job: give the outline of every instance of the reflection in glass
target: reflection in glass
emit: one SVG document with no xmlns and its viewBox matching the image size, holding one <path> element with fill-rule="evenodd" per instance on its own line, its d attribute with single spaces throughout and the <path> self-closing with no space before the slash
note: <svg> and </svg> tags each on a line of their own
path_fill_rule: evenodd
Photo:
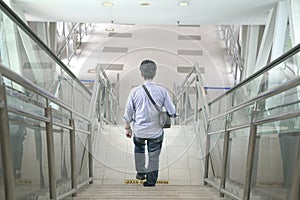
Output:
<svg viewBox="0 0 300 200">
<path fill-rule="evenodd" d="M 46 140 L 45 133 L 39 122 L 20 117 L 15 115 L 10 115 L 10 122 L 9 126 L 10 130 L 10 138 L 12 151 L 13 169 L 15 179 L 16 195 L 17 199 L 25 199 L 30 197 L 35 198 L 46 195 L 49 191 L 48 187 L 48 183 L 45 179 L 49 178 L 48 177 L 47 161 L 46 157 L 47 153 L 46 146 Z"/>
<path fill-rule="evenodd" d="M 226 179 L 225 190 L 230 191 L 241 198 L 242 198 L 243 191 L 243 187 L 245 180 L 246 162 L 247 158 L 247 154 L 249 133 L 250 129 L 248 128 L 244 128 L 246 129 L 242 129 L 230 132 L 230 136 L 229 147 L 228 155 L 227 170 Z"/>
<path fill-rule="evenodd" d="M 69 131 L 61 128 L 57 127 L 54 126 L 54 139 L 55 153 L 54 151 L 55 156 L 55 160 L 56 178 L 57 188 L 56 192 L 58 196 L 59 196 L 71 190 L 71 170 L 70 149 L 70 142 Z"/>
<path fill-rule="evenodd" d="M 253 109 L 253 105 L 252 105 L 245 107 L 236 111 L 232 113 L 232 116 L 229 125 L 229 127 L 234 127 L 239 125 L 250 124 L 251 120 L 251 117 Z"/>
<path fill-rule="evenodd" d="M 210 120 L 209 132 L 212 132 L 221 130 L 225 130 L 226 119 L 225 116 L 221 116 L 220 118 L 215 119 L 211 121 Z"/>
<path fill-rule="evenodd" d="M 76 148 L 77 172 L 77 183 L 81 183 L 86 180 L 87 180 L 88 176 L 88 153 L 89 155 L 88 148 L 88 138 L 86 134 L 78 133 L 76 133 L 76 140 L 75 138 L 76 144 Z"/>
<path fill-rule="evenodd" d="M 221 166 L 223 154 L 224 133 L 220 134 L 216 134 L 210 135 L 210 147 L 211 165 L 211 174 L 209 174 L 209 178 L 215 181 L 220 178 L 221 174 Z"/>
<path fill-rule="evenodd" d="M 257 173 L 253 175 L 253 191 L 257 192 L 262 197 L 266 198 L 266 197 L 274 199 L 290 199 L 290 196 L 293 180 L 295 176 L 295 171 L 298 148 L 299 148 L 300 136 L 299 134 L 291 133 L 283 133 L 278 136 L 273 134 L 263 135 L 257 140 L 256 151 L 257 153 L 255 159 L 256 160 L 254 168 L 257 169 Z"/>
</svg>

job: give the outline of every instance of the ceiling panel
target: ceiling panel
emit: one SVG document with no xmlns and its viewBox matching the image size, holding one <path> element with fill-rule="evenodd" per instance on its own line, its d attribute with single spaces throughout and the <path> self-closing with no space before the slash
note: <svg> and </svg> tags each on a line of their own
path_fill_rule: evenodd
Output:
<svg viewBox="0 0 300 200">
<path fill-rule="evenodd" d="M 184 25 L 231 24 L 265 24 L 269 11 L 277 5 L 277 0 L 229 0 L 225 1 L 215 0 L 206 1 L 192 0 L 188 1 L 190 6 L 184 7 L 178 6 L 178 1 L 171 0 L 155 1 L 149 1 L 150 6 L 141 6 L 141 0 L 135 0 L 126 1 L 122 0 L 106 0 L 114 4 L 110 8 L 101 4 L 105 1 L 97 0 L 92 1 L 72 0 L 45 0 L 41 1 L 33 0 L 13 0 L 12 7 L 19 11 L 24 11 L 28 21 L 57 21 L 80 22 L 84 23 L 89 22 L 97 23 L 105 22 L 109 22 L 128 24 L 147 24 L 160 25 L 164 24 L 186 26 Z"/>
</svg>

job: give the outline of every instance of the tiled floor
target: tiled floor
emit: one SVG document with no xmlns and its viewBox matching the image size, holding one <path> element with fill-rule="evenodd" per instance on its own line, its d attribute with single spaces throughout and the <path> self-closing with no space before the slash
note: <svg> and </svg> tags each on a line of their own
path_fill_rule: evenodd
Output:
<svg viewBox="0 0 300 200">
<path fill-rule="evenodd" d="M 203 182 L 203 160 L 200 155 L 200 152 L 195 134 L 192 126 L 174 126 L 170 129 L 165 129 L 165 134 L 162 151 L 160 158 L 159 180 L 168 180 L 170 185 L 201 185 Z M 110 125 L 112 126 L 104 126 L 102 131 L 97 138 L 95 154 L 95 166 L 94 177 L 96 183 L 105 184 L 124 184 L 125 179 L 135 179 L 135 173 L 133 147 L 133 140 L 125 137 L 123 127 L 116 126 Z"/>
</svg>

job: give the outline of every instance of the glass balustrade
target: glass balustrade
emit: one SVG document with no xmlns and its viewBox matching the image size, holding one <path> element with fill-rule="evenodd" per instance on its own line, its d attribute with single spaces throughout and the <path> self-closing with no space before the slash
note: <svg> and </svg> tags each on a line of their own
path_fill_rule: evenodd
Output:
<svg viewBox="0 0 300 200">
<path fill-rule="evenodd" d="M 205 182 L 210 184 L 222 192 L 236 199 L 252 198 L 261 199 L 274 199 L 277 194 L 280 199 L 288 199 L 291 195 L 293 181 L 298 181 L 294 178 L 297 172 L 295 168 L 299 143 L 299 98 L 300 81 L 299 76 L 299 58 L 300 44 L 292 49 L 223 95 L 207 104 L 208 97 L 201 90 L 201 74 L 190 72 L 177 92 L 176 100 L 180 115 L 179 123 L 184 124 L 188 121 L 194 121 L 198 144 L 205 158 L 205 166 L 211 166 L 205 168 L 204 173 Z M 191 87 L 196 81 L 196 88 Z M 198 68 L 196 63 L 194 69 Z M 293 141 L 293 144 L 286 141 Z"/>
<path fill-rule="evenodd" d="M 249 78 L 209 104 L 212 118 L 208 119 L 209 153 L 209 162 L 210 164 L 208 178 L 206 182 L 214 186 L 222 192 L 236 199 L 248 199 L 247 195 L 252 199 L 293 199 L 297 193 L 295 182 L 299 181 L 298 173 L 297 157 L 299 150 L 299 126 L 300 128 L 299 119 L 300 114 L 299 99 L 300 84 L 299 75 L 299 57 L 300 45 L 299 44 L 283 56 Z M 229 141 L 225 140 L 224 130 L 229 136 Z M 222 169 L 226 170 L 226 174 L 223 178 L 221 173 Z M 224 151 L 228 149 L 228 155 L 224 158 Z M 222 186 L 223 179 L 226 183 Z M 201 127 L 205 130 L 205 125 Z M 226 159 L 226 165 L 223 161 Z"/>
<path fill-rule="evenodd" d="M 5 85 L 6 98 L 9 124 L 9 140 L 11 152 L 13 169 L 13 183 L 8 186 L 14 193 L 16 199 L 43 199 L 58 198 L 72 194 L 77 190 L 76 185 L 85 184 L 92 180 L 90 176 L 92 169 L 89 165 L 91 157 L 89 149 L 91 145 L 88 138 L 91 137 L 91 130 L 97 130 L 93 127 L 88 116 L 92 95 L 70 71 L 28 27 L 6 6 L 4 2 L 0 2 L 0 59 L 1 63 L 0 70 L 1 80 Z M 1 159 L 0 166 L 0 199 L 5 199 L 7 194 L 5 195 L 2 165 L 7 163 Z M 48 139 L 50 134 L 53 138 L 53 143 Z M 72 170 L 75 170 L 75 176 L 72 175 Z M 55 157 L 50 157 L 52 152 Z M 94 116 L 100 116 L 96 112 Z M 75 158 L 75 166 L 72 165 Z M 74 124 L 70 123 L 73 119 Z"/>
</svg>

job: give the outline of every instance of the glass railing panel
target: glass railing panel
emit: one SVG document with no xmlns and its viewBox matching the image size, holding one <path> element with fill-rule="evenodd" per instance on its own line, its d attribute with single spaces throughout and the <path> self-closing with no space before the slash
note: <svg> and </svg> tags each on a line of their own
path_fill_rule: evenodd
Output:
<svg viewBox="0 0 300 200">
<path fill-rule="evenodd" d="M 53 123 L 55 123 L 69 126 L 70 123 L 69 120 L 70 119 L 72 118 L 71 115 L 70 111 L 67 110 L 62 108 L 55 104 L 51 104 L 52 108 L 52 117 Z"/>
<path fill-rule="evenodd" d="M 224 134 L 225 133 L 220 133 L 222 134 L 216 134 L 210 135 L 210 158 L 211 170 L 209 174 L 209 178 L 210 180 L 215 182 L 218 185 L 220 185 L 219 181 L 221 176 L 221 171 L 223 152 Z"/>
<path fill-rule="evenodd" d="M 45 98 L 44 98 L 21 86 L 13 82 L 10 82 L 10 86 L 7 86 L 6 90 L 7 98 L 7 102 L 8 106 L 16 108 L 22 110 L 22 111 L 33 112 L 38 115 L 43 116 L 44 116 L 44 109 L 46 101 Z"/>
<path fill-rule="evenodd" d="M 293 79 L 300 75 L 299 73 L 300 67 L 299 59 L 300 57 L 300 52 L 298 52 L 298 53 L 289 58 L 276 66 L 270 70 L 269 69 L 268 76 L 268 89 L 281 85 L 283 83 Z"/>
<path fill-rule="evenodd" d="M 256 149 L 255 162 L 256 164 L 254 168 L 258 170 L 253 175 L 253 191 L 263 197 L 281 199 L 290 199 L 290 196 L 294 177 L 296 176 L 295 169 L 300 138 L 300 129 L 299 124 L 300 117 L 296 118 L 290 119 L 274 123 L 269 123 L 262 126 L 258 126 L 259 141 L 257 141 Z M 287 123 L 289 126 L 287 129 Z"/>
<path fill-rule="evenodd" d="M 79 184 L 87 180 L 88 176 L 88 158 L 89 154 L 88 149 L 88 135 L 81 133 L 76 133 L 76 139 L 75 137 L 76 146 L 76 156 L 77 164 L 76 168 L 77 172 L 77 183 Z"/>
<path fill-rule="evenodd" d="M 40 48 L 38 44 L 34 41 L 9 18 L 1 12 L 3 19 L 1 22 L 1 26 L 4 30 L 1 31 L 2 43 L 1 45 L 7 54 L 7 57 L 4 57 L 4 64 L 9 67 L 14 71 L 32 81 L 44 89 L 49 90 L 51 85 L 54 81 L 54 76 L 56 63 Z"/>
<path fill-rule="evenodd" d="M 226 103 L 226 98 L 224 95 L 223 97 L 219 99 L 219 100 L 212 103 L 211 103 L 209 107 L 210 107 L 211 117 L 213 117 L 225 112 L 226 110 L 225 111 L 226 105 L 225 107 Z"/>
<path fill-rule="evenodd" d="M 3 178 L 4 180 L 3 173 L 2 160 L 1 151 L 1 147 L 0 150 L 0 199 L 5 199 L 4 186 L 4 182 Z"/>
<path fill-rule="evenodd" d="M 76 82 L 75 85 L 73 92 L 74 98 L 75 96 L 73 103 L 73 107 L 76 111 L 80 113 L 84 113 L 84 97 L 82 92 L 83 91 L 79 89 L 81 88 L 76 87 Z"/>
<path fill-rule="evenodd" d="M 57 188 L 56 192 L 57 196 L 59 196 L 71 190 L 71 170 L 70 149 L 70 135 L 69 130 L 66 130 L 56 126 L 54 126 L 54 142 L 55 146 L 54 151 L 55 160 L 56 180 Z"/>
<path fill-rule="evenodd" d="M 36 199 L 49 193 L 48 180 L 47 150 L 46 141 L 46 136 L 45 129 L 41 123 L 37 121 L 11 114 L 10 113 L 10 121 L 9 125 L 10 131 L 10 139 L 12 151 L 12 157 L 14 170 L 15 183 L 16 199 Z"/>
<path fill-rule="evenodd" d="M 243 187 L 245 180 L 246 162 L 249 137 L 249 133 L 250 129 L 248 128 L 244 128 L 246 129 L 242 129 L 230 132 L 229 150 L 228 155 L 227 171 L 225 189 L 226 190 L 236 195 L 241 198 L 242 198 L 243 192 Z"/>
<path fill-rule="evenodd" d="M 254 121 L 256 125 L 262 119 L 271 118 L 275 119 L 280 116 L 287 117 L 289 113 L 295 114 L 299 109 L 300 104 L 299 97 L 300 86 L 298 86 L 269 98 L 257 102 L 257 112 L 253 113 L 254 105 L 249 106 L 244 103 L 249 100 L 266 91 L 271 90 L 287 82 L 299 77 L 299 59 L 300 53 L 297 54 L 277 65 L 263 74 L 240 85 L 227 94 L 227 103 L 225 103 L 225 96 L 222 96 L 210 104 L 211 116 L 211 120 L 209 124 L 209 133 L 219 133 L 223 128 L 226 120 L 220 117 L 214 120 L 214 116 L 222 115 L 221 110 L 229 111 L 236 106 L 246 105 L 245 107 L 233 112 L 230 118 L 229 128 L 245 125 L 251 124 L 251 115 L 254 115 Z M 288 199 L 292 183 L 294 169 L 296 157 L 299 147 L 300 118 L 292 118 L 294 119 L 283 120 L 279 122 L 274 122 L 258 126 L 257 132 L 256 146 L 253 172 L 253 183 L 255 187 L 251 192 L 253 197 L 258 194 L 264 198 L 269 199 L 280 199 Z M 230 141 L 226 190 L 231 193 L 243 199 L 247 153 L 248 148 L 250 128 L 244 128 L 239 130 L 230 132 Z M 283 141 L 292 141 L 291 137 L 294 137 L 294 144 L 287 142 L 282 146 Z M 289 154 L 288 152 L 294 152 Z"/>
<path fill-rule="evenodd" d="M 83 91 L 83 97 L 84 95 L 83 103 L 84 107 L 83 108 L 83 112 L 84 116 L 88 116 L 89 109 L 91 105 L 91 100 L 92 96 L 90 95 L 91 94 L 85 91 Z M 95 107 L 94 109 L 96 109 Z"/>
<path fill-rule="evenodd" d="M 73 107 L 74 87 L 74 82 L 71 78 L 68 73 L 63 72 L 62 74 L 61 81 L 61 85 L 60 92 L 62 101 L 70 107 L 73 108 L 72 105 Z"/>
<path fill-rule="evenodd" d="M 233 107 L 242 103 L 248 100 L 253 97 L 257 96 L 260 91 L 260 87 L 264 79 L 264 75 L 260 75 L 255 79 L 245 84 L 244 84 L 233 91 L 232 92 L 232 93 L 234 96 L 232 104 L 232 108 Z"/>
<path fill-rule="evenodd" d="M 186 88 L 184 94 L 181 94 L 183 95 L 178 98 L 180 98 L 178 104 L 177 103 L 177 107 L 179 110 L 179 120 L 183 122 L 184 121 L 188 119 L 192 116 L 193 116 L 195 111 L 196 105 L 196 103 L 199 103 L 199 100 L 197 100 L 196 95 L 196 91 L 195 87 L 191 86 L 190 86 Z M 202 105 L 198 105 L 199 107 Z"/>
<path fill-rule="evenodd" d="M 3 12 L 0 9 L 0 49 L 1 53 L 0 57 L 1 63 L 6 65 L 11 70 L 52 94 L 65 103 L 68 107 L 73 108 L 79 113 L 69 113 L 71 112 L 54 103 L 15 83 L 5 78 L 4 82 L 6 86 L 8 104 L 10 108 L 17 108 L 21 110 L 9 110 L 10 124 L 10 131 L 13 155 L 15 179 L 15 186 L 17 199 L 49 199 L 49 189 L 48 160 L 45 123 L 40 121 L 45 120 L 45 113 L 44 108 L 49 104 L 52 109 L 53 123 L 58 125 L 54 125 L 54 143 L 55 167 L 57 187 L 57 197 L 69 191 L 71 187 L 70 139 L 69 130 L 60 127 L 59 124 L 65 125 L 69 125 L 69 118 L 75 117 L 76 128 L 89 132 L 89 121 L 78 116 L 82 114 L 87 115 L 91 98 L 91 94 L 56 56 L 21 22 L 21 20 L 14 16 L 8 8 L 2 7 L 1 3 L 1 9 L 5 9 L 9 12 Z M 86 171 L 88 164 L 88 157 L 87 151 L 79 155 L 77 162 L 84 160 L 83 169 L 87 175 Z M 0 165 L 0 199 L 2 199 L 3 193 L 2 168 Z M 25 136 L 17 137 L 23 131 L 17 127 L 20 126 L 20 120 L 25 126 Z M 39 118 L 40 122 L 23 116 L 29 116 L 35 119 Z M 75 90 L 79 91 L 75 94 Z M 15 112 L 19 114 L 12 114 Z"/>
<path fill-rule="evenodd" d="M 82 94 L 86 92 L 87 96 L 92 96 L 85 87 L 71 73 L 62 62 L 55 58 L 55 55 L 47 51 L 39 41 L 34 34 L 30 34 L 26 32 L 13 21 L 4 13 L 0 11 L 2 18 L 0 25 L 0 43 L 1 53 L 0 58 L 2 63 L 15 72 L 31 81 L 59 98 L 72 108 L 73 102 L 73 87 L 75 84 L 78 91 L 79 89 L 81 96 L 75 96 L 75 99 L 78 98 L 82 99 Z M 83 101 L 75 104 L 79 106 L 85 105 Z M 83 111 L 82 107 L 78 108 Z"/>
<path fill-rule="evenodd" d="M 241 109 L 237 110 L 233 112 L 232 113 L 230 122 L 228 126 L 229 127 L 231 128 L 239 125 L 243 125 L 250 124 L 251 120 L 251 117 L 253 109 L 253 105 L 251 105 L 246 107 L 245 107 Z"/>
<path fill-rule="evenodd" d="M 196 91 L 196 87 L 191 85 L 188 89 L 188 108 L 187 113 L 188 111 L 189 116 L 193 115 L 195 111 L 197 100 Z"/>
<path fill-rule="evenodd" d="M 226 118 L 226 116 L 222 116 L 218 118 L 210 121 L 209 128 L 209 133 L 212 132 L 223 130 L 225 130 Z"/>
<path fill-rule="evenodd" d="M 75 124 L 75 128 L 78 129 L 89 132 L 90 128 L 89 130 L 89 125 L 87 121 L 79 117 L 75 116 L 74 118 Z"/>
<path fill-rule="evenodd" d="M 262 124 L 264 125 L 259 125 L 257 129 L 258 130 L 257 134 L 260 135 L 277 134 L 280 136 L 286 134 L 294 134 L 298 132 L 299 132 L 300 122 L 299 120 L 300 118 L 291 118 L 289 119 L 283 120 L 270 123 Z"/>
<path fill-rule="evenodd" d="M 234 102 L 233 106 L 236 105 L 240 104 L 251 98 L 252 98 L 261 93 L 265 91 L 280 85 L 284 82 L 294 79 L 295 77 L 299 75 L 299 63 L 297 63 L 297 59 L 299 59 L 300 54 L 298 51 L 298 53 L 276 66 L 269 70 L 268 73 L 262 74 L 254 79 L 247 83 L 242 85 L 231 92 L 234 93 Z"/>
<path fill-rule="evenodd" d="M 222 109 L 224 112 L 223 108 L 225 107 L 221 105 L 224 105 L 225 98 L 222 98 L 217 101 L 212 103 L 211 103 L 209 107 L 210 109 L 211 114 L 212 118 L 214 116 L 220 115 L 218 114 L 222 113 Z"/>
<path fill-rule="evenodd" d="M 57 65 L 53 68 L 55 68 L 55 71 L 53 75 L 54 82 L 51 85 L 49 91 L 50 93 L 57 97 L 57 98 L 62 100 L 62 99 L 60 91 L 61 87 L 61 83 L 62 75 L 64 71 L 61 67 L 62 66 Z"/>
<path fill-rule="evenodd" d="M 204 119 L 204 115 L 203 117 L 202 111 L 198 113 L 198 119 L 195 125 L 197 140 L 199 146 L 200 152 L 200 158 L 204 158 L 205 156 L 205 152 L 207 140 L 206 127 L 207 129 Z"/>
<path fill-rule="evenodd" d="M 285 114 L 291 112 L 293 112 L 299 110 L 300 106 L 300 102 L 299 97 L 300 86 L 293 88 L 284 92 L 271 97 L 261 102 L 259 102 L 261 109 L 259 109 L 259 113 L 257 117 L 257 120 L 263 119 L 268 117 L 272 117 L 278 115 Z"/>
</svg>

